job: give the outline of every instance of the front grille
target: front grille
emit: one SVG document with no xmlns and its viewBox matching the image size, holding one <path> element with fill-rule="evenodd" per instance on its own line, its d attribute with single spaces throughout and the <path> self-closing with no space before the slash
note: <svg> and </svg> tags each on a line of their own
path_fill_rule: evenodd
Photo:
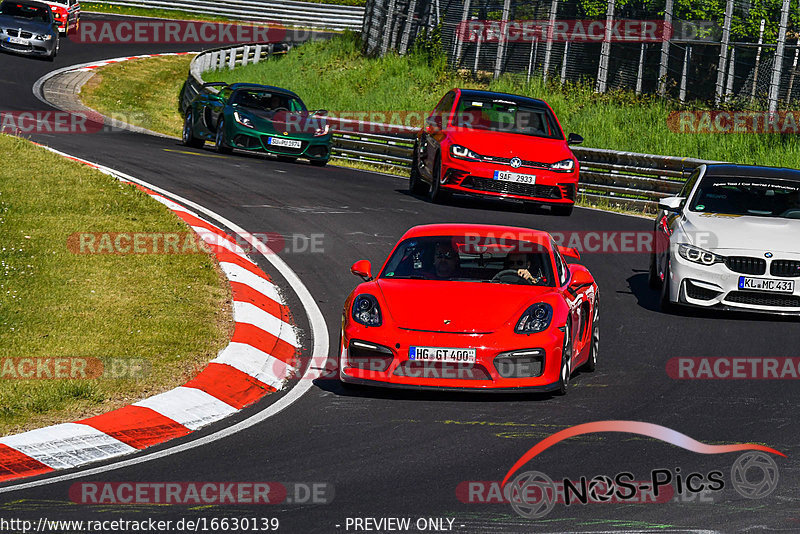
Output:
<svg viewBox="0 0 800 534">
<path fill-rule="evenodd" d="M 771 264 L 770 271 L 771 275 L 783 277 L 796 277 L 800 276 L 800 261 L 788 260 L 774 260 Z"/>
<path fill-rule="evenodd" d="M 696 285 L 690 281 L 687 281 L 686 286 L 686 293 L 687 297 L 698 300 L 708 301 L 713 299 L 719 296 L 720 292 L 701 287 Z"/>
<path fill-rule="evenodd" d="M 543 169 L 551 169 L 551 164 L 527 160 L 521 160 L 522 164 L 522 167 L 527 167 Z M 499 164 L 510 165 L 512 158 L 507 158 L 487 156 L 481 156 L 482 161 Z"/>
<path fill-rule="evenodd" d="M 269 137 L 273 136 L 262 136 L 262 141 L 264 146 L 268 151 L 273 152 L 279 154 L 288 154 L 297 155 L 302 154 L 308 145 L 308 141 L 301 141 L 301 145 L 300 148 L 294 148 L 282 146 L 277 146 L 269 144 Z"/>
<path fill-rule="evenodd" d="M 326 146 L 320 145 L 316 145 L 309 148 L 307 155 L 320 158 L 327 156 L 328 150 Z"/>
<path fill-rule="evenodd" d="M 256 138 L 248 135 L 239 134 L 234 137 L 233 142 L 234 145 L 240 148 L 249 149 L 260 149 L 261 147 L 260 141 Z"/>
<path fill-rule="evenodd" d="M 551 199 L 561 199 L 562 197 L 560 188 L 556 186 L 542 185 L 521 184 L 512 182 L 473 177 L 468 177 L 461 182 L 461 186 L 467 188 L 475 190 L 540 198 Z"/>
<path fill-rule="evenodd" d="M 384 371 L 388 368 L 394 357 L 393 352 L 387 347 L 359 341 L 357 340 L 352 340 L 348 348 L 347 363 L 350 367 L 380 372 Z"/>
<path fill-rule="evenodd" d="M 562 195 L 566 198 L 572 200 L 576 200 L 576 192 L 577 188 L 575 183 L 571 183 L 569 184 L 561 184 L 560 187 L 562 191 Z"/>
<path fill-rule="evenodd" d="M 733 291 L 726 296 L 726 301 L 743 304 L 776 307 L 789 307 L 793 308 L 800 307 L 800 296 L 777 294 L 763 292 L 737 291 Z"/>
<path fill-rule="evenodd" d="M 504 378 L 526 378 L 537 377 L 541 375 L 544 369 L 544 363 L 545 351 L 542 349 L 536 349 L 500 354 L 494 360 L 494 366 L 500 376 Z"/>
<path fill-rule="evenodd" d="M 26 39 L 30 39 L 34 35 L 30 32 L 24 31 L 21 32 L 17 29 L 12 29 L 8 28 L 10 29 L 6 29 L 7 36 L 8 35 L 12 37 L 20 37 Z"/>
<path fill-rule="evenodd" d="M 27 32 L 23 31 L 20 36 L 25 39 L 29 39 L 33 37 L 33 35 L 31 32 Z"/>
<path fill-rule="evenodd" d="M 766 273 L 766 260 L 760 258 L 744 257 L 726 257 L 725 264 L 731 271 L 743 274 L 756 275 L 762 275 Z"/>
<path fill-rule="evenodd" d="M 8 35 L 12 37 L 19 37 L 19 30 L 15 29 L 6 29 L 7 36 Z"/>
<path fill-rule="evenodd" d="M 443 379 L 476 380 L 491 380 L 491 376 L 483 366 L 474 364 L 455 364 L 432 362 L 410 361 L 403 362 L 395 369 L 394 374 L 400 376 L 418 378 Z"/>
</svg>

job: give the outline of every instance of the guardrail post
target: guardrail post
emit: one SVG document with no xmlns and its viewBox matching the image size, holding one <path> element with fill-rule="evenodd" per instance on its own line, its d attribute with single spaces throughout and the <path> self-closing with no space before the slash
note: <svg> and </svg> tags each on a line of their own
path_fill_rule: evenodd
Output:
<svg viewBox="0 0 800 534">
<path fill-rule="evenodd" d="M 250 46 L 249 45 L 245 45 L 243 49 L 242 66 L 246 66 L 248 63 L 250 50 Z"/>
<path fill-rule="evenodd" d="M 262 50 L 262 45 L 258 43 L 255 47 L 255 50 L 253 60 L 254 63 L 259 63 L 259 62 L 261 58 Z"/>
<path fill-rule="evenodd" d="M 228 68 L 229 70 L 233 70 L 235 68 L 236 60 L 237 49 L 230 49 L 229 52 L 230 52 L 230 56 L 228 64 Z"/>
<path fill-rule="evenodd" d="M 691 45 L 687 45 L 685 50 L 684 57 L 680 86 L 679 100 L 682 102 L 685 102 L 686 96 L 687 83 L 688 71 L 688 65 L 690 60 L 691 52 Z"/>
<path fill-rule="evenodd" d="M 267 47 L 267 59 L 271 59 L 271 58 L 273 54 L 274 46 L 271 42 Z"/>
<path fill-rule="evenodd" d="M 637 72 L 637 77 L 635 93 L 640 96 L 642 92 L 643 73 L 645 53 L 647 44 L 642 42 L 640 50 L 639 61 Z"/>
<path fill-rule="evenodd" d="M 227 54 L 227 50 L 223 50 L 219 52 L 218 60 L 219 58 L 218 66 L 218 70 L 223 70 L 226 64 Z"/>
</svg>

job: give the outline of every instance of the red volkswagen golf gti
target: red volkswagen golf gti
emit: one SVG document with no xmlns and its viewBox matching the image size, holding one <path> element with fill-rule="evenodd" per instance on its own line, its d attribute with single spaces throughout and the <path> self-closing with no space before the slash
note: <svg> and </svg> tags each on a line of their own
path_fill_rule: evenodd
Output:
<svg viewBox="0 0 800 534">
<path fill-rule="evenodd" d="M 568 145 L 581 143 L 584 139 L 576 134 L 565 135 L 552 109 L 545 101 L 515 95 L 475 90 L 453 89 L 444 96 L 427 120 L 424 129 L 418 133 L 413 156 L 409 187 L 412 193 L 421 194 L 428 192 L 433 202 L 444 202 L 451 193 L 476 194 L 550 205 L 553 214 L 570 215 L 576 199 L 580 165 Z"/>
<path fill-rule="evenodd" d="M 521 228 L 483 225 L 439 224 L 411 228 L 400 240 L 374 279 L 369 261 L 363 260 L 355 264 L 351 271 L 365 279 L 345 301 L 339 351 L 339 375 L 341 382 L 392 387 L 505 391 L 521 390 L 565 393 L 572 373 L 579 367 L 595 370 L 599 339 L 599 309 L 597 285 L 586 267 L 565 261 L 565 256 L 580 257 L 575 250 L 557 246 L 548 233 Z"/>
</svg>

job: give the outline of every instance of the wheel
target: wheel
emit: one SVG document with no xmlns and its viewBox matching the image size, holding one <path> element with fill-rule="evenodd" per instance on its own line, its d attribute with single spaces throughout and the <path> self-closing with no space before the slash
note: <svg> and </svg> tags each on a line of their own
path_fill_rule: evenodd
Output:
<svg viewBox="0 0 800 534">
<path fill-rule="evenodd" d="M 185 146 L 196 148 L 202 148 L 205 142 L 201 139 L 194 136 L 193 127 L 193 116 L 192 109 L 188 108 L 186 113 L 182 135 L 182 141 Z"/>
<path fill-rule="evenodd" d="M 662 312 L 669 313 L 674 310 L 674 305 L 670 299 L 671 288 L 670 277 L 670 263 L 668 259 L 666 268 L 665 268 L 663 281 L 661 285 L 660 302 L 660 307 Z"/>
<path fill-rule="evenodd" d="M 551 214 L 558 216 L 570 216 L 572 213 L 574 208 L 574 204 L 560 204 L 556 205 L 551 205 Z"/>
<path fill-rule="evenodd" d="M 324 167 L 328 164 L 328 160 L 310 160 L 310 164 L 317 167 Z"/>
<path fill-rule="evenodd" d="M 437 154 L 434 165 L 432 180 L 432 184 L 430 188 L 429 199 L 430 197 L 431 202 L 439 204 L 446 202 L 449 198 L 449 193 L 443 190 L 441 186 L 441 158 L 440 154 Z"/>
<path fill-rule="evenodd" d="M 599 348 L 599 299 L 595 297 L 594 311 L 592 321 L 592 326 L 589 357 L 584 365 L 584 369 L 589 372 L 593 372 L 596 370 L 597 356 Z"/>
<path fill-rule="evenodd" d="M 415 144 L 409 178 L 409 192 L 412 194 L 425 195 L 428 191 L 428 186 L 422 181 L 419 169 L 419 163 L 418 148 L 416 144 Z"/>
<path fill-rule="evenodd" d="M 223 154 L 232 154 L 232 148 L 227 145 L 225 141 L 224 124 L 224 119 L 221 118 L 218 124 L 215 139 L 215 147 L 218 153 Z"/>
<path fill-rule="evenodd" d="M 571 368 L 572 348 L 570 326 L 567 324 L 565 331 L 564 345 L 562 349 L 562 361 L 559 375 L 558 388 L 555 393 L 562 396 L 566 395 L 571 373 Z"/>
<path fill-rule="evenodd" d="M 648 280 L 648 284 L 651 289 L 655 290 L 659 290 L 662 286 L 662 282 L 661 278 L 658 273 L 657 260 L 655 253 L 651 253 L 650 260 L 650 266 Z"/>
</svg>

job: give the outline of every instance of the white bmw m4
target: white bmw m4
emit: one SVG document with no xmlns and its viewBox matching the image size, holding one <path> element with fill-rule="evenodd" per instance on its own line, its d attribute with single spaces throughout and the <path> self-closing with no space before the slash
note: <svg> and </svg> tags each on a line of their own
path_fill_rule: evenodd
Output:
<svg viewBox="0 0 800 534">
<path fill-rule="evenodd" d="M 800 258 L 800 171 L 780 168 L 718 164 L 700 166 L 689 178 L 678 196 L 661 199 L 659 206 L 661 210 L 656 220 L 654 246 L 649 275 L 650 287 L 661 290 L 661 307 L 667 309 L 674 304 L 698 307 L 800 315 Z"/>
</svg>

